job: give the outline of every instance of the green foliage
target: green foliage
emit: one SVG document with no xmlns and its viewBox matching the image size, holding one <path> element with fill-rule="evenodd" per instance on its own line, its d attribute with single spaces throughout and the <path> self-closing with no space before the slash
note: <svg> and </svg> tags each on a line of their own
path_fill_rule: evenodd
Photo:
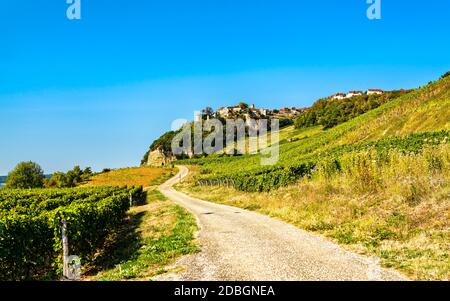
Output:
<svg viewBox="0 0 450 301">
<path fill-rule="evenodd" d="M 443 79 L 450 76 L 450 71 L 447 72 L 440 78 Z"/>
<path fill-rule="evenodd" d="M 162 148 L 164 151 L 169 152 L 171 151 L 171 144 L 173 139 L 180 131 L 181 130 L 177 131 L 170 131 L 161 136 L 160 138 L 154 141 L 150 147 L 150 150 L 153 151 L 157 149 L 158 147 L 162 147 Z"/>
<path fill-rule="evenodd" d="M 285 119 L 280 119 L 279 122 L 279 127 L 280 129 L 294 124 L 294 121 L 292 119 L 284 118 Z"/>
<path fill-rule="evenodd" d="M 52 188 L 70 188 L 75 187 L 79 185 L 88 181 L 93 174 L 91 169 L 92 168 L 88 167 L 83 170 L 78 166 L 75 166 L 74 168 L 66 173 L 58 172 L 54 173 L 51 178 L 45 181 L 45 186 Z"/>
<path fill-rule="evenodd" d="M 434 147 L 443 143 L 450 144 L 450 78 L 448 77 L 403 95 L 361 115 L 327 130 L 321 130 L 317 127 L 309 129 L 299 129 L 292 132 L 302 131 L 302 137 L 289 142 L 285 141 L 280 144 L 280 157 L 277 165 L 269 168 L 261 165 L 261 154 L 236 157 L 211 157 L 179 161 L 178 164 L 195 164 L 202 165 L 198 181 L 214 181 L 218 180 L 231 182 L 238 177 L 236 188 L 247 191 L 263 191 L 280 187 L 279 182 L 259 184 L 255 178 L 273 177 L 264 174 L 275 174 L 286 168 L 297 167 L 307 163 L 314 166 L 312 172 L 317 169 L 322 170 L 324 176 L 333 174 L 334 169 L 339 170 L 339 166 L 342 156 L 348 153 L 369 151 L 374 149 L 381 161 L 392 150 L 405 154 L 417 154 L 429 146 Z M 429 164 L 438 169 L 441 163 L 437 159 L 429 158 Z M 292 183 L 299 179 L 301 173 L 289 177 L 289 181 L 283 180 L 284 183 L 288 182 Z M 411 195 L 418 195 L 412 189 Z"/>
<path fill-rule="evenodd" d="M 202 119 L 205 120 L 208 118 L 213 118 L 214 116 L 214 111 L 211 107 L 207 107 L 201 111 Z"/>
<path fill-rule="evenodd" d="M 258 170 L 254 172 L 243 172 L 227 173 L 223 175 L 218 175 L 208 176 L 202 179 L 198 181 L 209 181 L 215 184 L 224 183 L 230 184 L 237 189 L 243 191 L 256 192 L 262 192 L 266 191 L 287 185 L 305 176 L 309 176 L 315 167 L 315 163 L 310 162 L 303 163 L 286 167 L 279 166 L 269 167 L 263 170 Z"/>
<path fill-rule="evenodd" d="M 249 108 L 248 104 L 244 102 L 240 102 L 238 106 L 242 109 L 245 110 Z"/>
<path fill-rule="evenodd" d="M 378 107 L 383 104 L 408 93 L 410 91 L 393 91 L 378 95 L 367 95 L 355 96 L 350 98 L 340 99 L 320 99 L 305 113 L 304 113 L 295 120 L 295 124 L 297 128 L 308 127 L 319 125 L 322 125 L 326 129 L 334 127 L 355 117 L 363 114 Z"/>
<path fill-rule="evenodd" d="M 196 220 L 188 211 L 181 207 L 176 205 L 167 205 L 166 209 L 158 209 L 158 207 L 145 215 L 143 222 L 157 218 L 161 216 L 173 215 L 176 220 L 175 224 L 169 233 L 164 233 L 165 231 L 157 226 L 152 226 L 152 230 L 158 235 L 146 235 L 138 240 L 133 241 L 132 238 L 125 242 L 127 248 L 131 246 L 137 248 L 129 258 L 120 260 L 118 265 L 114 268 L 100 275 L 97 279 L 103 281 L 114 281 L 133 280 L 145 278 L 148 279 L 153 273 L 151 271 L 160 266 L 160 271 L 172 260 L 178 256 L 190 254 L 198 252 L 198 247 L 193 243 L 195 230 L 197 230 Z M 130 232 L 140 232 L 144 229 L 128 229 L 128 235 Z M 110 258 L 107 262 L 111 262 Z M 128 253 L 129 251 L 122 250 Z"/>
<path fill-rule="evenodd" d="M 44 183 L 44 173 L 42 169 L 39 165 L 35 163 L 30 161 L 31 162 L 22 162 L 17 165 L 8 175 L 6 183 L 6 188 L 17 188 L 22 189 L 39 188 L 43 187 Z"/>
<path fill-rule="evenodd" d="M 56 279 L 61 275 L 61 251 L 62 247 L 60 234 L 61 228 L 61 222 L 64 218 L 68 223 L 68 234 L 71 254 L 79 256 L 83 262 L 89 262 L 93 257 L 95 253 L 102 245 L 107 234 L 120 225 L 130 205 L 130 195 L 133 202 L 142 202 L 147 197 L 142 188 L 110 187 L 101 188 L 61 189 L 1 190 L 0 196 L 0 280 L 23 280 Z"/>
<path fill-rule="evenodd" d="M 158 148 L 162 148 L 163 151 L 167 153 L 171 153 L 172 149 L 171 150 L 171 145 L 172 141 L 177 134 L 181 132 L 182 129 L 181 129 L 177 131 L 171 131 L 167 132 L 160 137 L 152 143 L 149 149 L 144 155 L 142 160 L 141 161 L 141 166 L 146 164 L 148 162 L 148 158 L 151 152 L 157 149 Z"/>
<path fill-rule="evenodd" d="M 393 150 L 401 154 L 419 154 L 427 147 L 432 147 L 450 143 L 450 131 L 441 131 L 439 132 L 421 133 L 413 134 L 403 138 L 399 137 L 388 138 L 376 141 L 332 147 L 325 151 L 313 154 L 304 155 L 300 162 L 294 164 L 295 160 L 287 160 L 286 165 L 281 164 L 271 167 L 255 167 L 253 162 L 250 169 L 246 165 L 250 156 L 245 156 L 240 159 L 233 160 L 229 157 L 212 159 L 206 158 L 179 162 L 183 164 L 189 163 L 203 165 L 199 181 L 212 181 L 216 183 L 231 183 L 237 189 L 243 191 L 267 191 L 291 184 L 303 177 L 309 176 L 313 173 L 318 174 L 324 178 L 328 178 L 340 172 L 345 171 L 342 165 L 342 157 L 350 153 L 361 154 L 355 158 L 354 165 L 359 167 L 361 181 L 359 185 L 366 188 L 374 181 L 362 175 L 369 171 L 367 163 L 373 159 L 365 157 L 364 152 L 373 151 L 376 155 L 375 160 L 384 161 Z M 439 169 L 440 164 L 439 159 L 429 155 L 428 157 L 429 165 Z M 216 172 L 215 166 L 220 166 L 220 173 Z M 236 161 L 236 166 L 231 162 Z"/>
</svg>

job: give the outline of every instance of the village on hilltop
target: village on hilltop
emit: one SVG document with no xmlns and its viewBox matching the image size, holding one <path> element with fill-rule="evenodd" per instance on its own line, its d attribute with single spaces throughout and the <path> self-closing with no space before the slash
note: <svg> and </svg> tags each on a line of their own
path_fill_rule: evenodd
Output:
<svg viewBox="0 0 450 301">
<path fill-rule="evenodd" d="M 307 108 L 298 108 L 294 107 L 288 108 L 287 107 L 279 109 L 270 109 L 256 108 L 253 103 L 249 108 L 245 103 L 241 103 L 236 106 L 222 107 L 217 110 L 217 116 L 224 118 L 232 118 L 238 116 L 242 116 L 246 118 L 266 118 L 270 117 L 289 118 L 294 118 L 302 113 L 307 111 Z"/>
<path fill-rule="evenodd" d="M 364 94 L 364 93 L 363 91 L 357 90 L 352 90 L 347 93 L 348 94 L 342 93 L 337 93 L 331 96 L 332 99 L 343 99 L 350 98 L 356 96 L 360 96 Z M 373 95 L 375 94 L 380 95 L 384 93 L 385 91 L 381 89 L 369 89 L 365 92 L 365 94 L 369 95 Z"/>
<path fill-rule="evenodd" d="M 244 117 L 246 119 L 251 118 L 258 119 L 273 118 L 292 119 L 309 110 L 305 107 L 302 108 L 292 107 L 291 108 L 285 107 L 278 109 L 274 109 L 256 108 L 253 103 L 249 106 L 245 103 L 242 102 L 238 105 L 221 107 L 215 112 L 211 109 L 205 110 L 196 118 L 200 119 L 202 115 L 206 118 L 218 117 L 227 119 L 230 118 Z M 347 93 L 337 93 L 327 98 L 330 99 L 344 99 L 351 98 L 355 96 L 360 96 L 365 94 L 370 95 L 380 95 L 385 93 L 385 91 L 381 89 L 369 89 L 365 92 L 358 90 L 352 90 Z"/>
<path fill-rule="evenodd" d="M 245 102 L 241 102 L 237 105 L 220 107 L 215 112 L 210 106 L 197 113 L 194 121 L 199 122 L 203 120 L 209 120 L 214 118 L 223 119 L 233 119 L 235 120 L 241 118 L 245 120 L 245 125 L 249 127 L 257 125 L 250 122 L 251 119 L 278 119 L 283 121 L 284 125 L 293 123 L 293 120 L 306 113 L 311 109 L 305 107 L 301 108 L 295 107 L 285 107 L 277 109 L 256 108 L 254 104 L 249 105 Z M 171 164 L 177 158 L 170 152 L 164 150 L 162 146 L 160 146 L 150 152 L 147 159 L 146 165 L 153 166 L 166 166 Z M 356 96 L 367 95 L 380 95 L 385 93 L 385 91 L 380 89 L 369 89 L 365 92 L 356 90 L 352 90 L 347 93 L 337 93 L 325 98 L 331 101 L 338 99 L 349 99 Z M 190 158 L 194 157 L 192 152 L 187 152 L 186 155 Z"/>
</svg>

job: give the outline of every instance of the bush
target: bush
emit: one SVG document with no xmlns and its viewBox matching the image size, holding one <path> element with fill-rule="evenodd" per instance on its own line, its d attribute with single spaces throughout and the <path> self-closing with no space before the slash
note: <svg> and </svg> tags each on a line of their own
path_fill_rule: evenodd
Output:
<svg viewBox="0 0 450 301">
<path fill-rule="evenodd" d="M 280 119 L 279 122 L 279 127 L 280 129 L 291 125 L 295 123 L 294 122 L 292 119 L 283 118 L 285 119 Z"/>
<path fill-rule="evenodd" d="M 29 161 L 30 162 L 22 162 L 17 165 L 8 175 L 6 183 L 6 188 L 28 189 L 33 188 L 42 188 L 44 184 L 44 173 L 41 167 L 37 164 L 33 162 Z"/>
<path fill-rule="evenodd" d="M 78 166 L 75 166 L 74 168 L 66 173 L 59 172 L 55 172 L 50 179 L 45 181 L 45 186 L 53 188 L 70 188 L 75 187 L 79 185 L 88 181 L 93 174 L 91 169 L 92 168 L 88 167 L 83 170 Z"/>
<path fill-rule="evenodd" d="M 306 113 L 301 114 L 295 121 L 296 128 L 304 128 L 318 125 L 322 125 L 325 129 L 329 129 L 376 108 L 384 104 L 405 94 L 409 93 L 409 91 L 390 91 L 380 95 L 367 95 L 355 96 L 351 98 L 341 99 L 330 99 L 326 98 L 320 99 L 313 104 Z"/>
</svg>

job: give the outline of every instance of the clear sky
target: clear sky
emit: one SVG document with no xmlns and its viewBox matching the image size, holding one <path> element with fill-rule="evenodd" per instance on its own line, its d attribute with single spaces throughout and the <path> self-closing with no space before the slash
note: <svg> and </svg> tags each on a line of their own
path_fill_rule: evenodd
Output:
<svg viewBox="0 0 450 301">
<path fill-rule="evenodd" d="M 136 166 L 152 140 L 169 129 L 172 121 L 179 118 L 193 119 L 193 112 L 206 106 L 217 107 L 246 101 L 260 107 L 308 106 L 318 98 L 336 92 L 354 89 L 379 88 L 389 89 L 417 87 L 437 78 L 450 69 L 450 0 L 415 1 L 411 0 L 381 0 L 381 20 L 371 21 L 366 17 L 366 0 L 157 0 L 81 0 L 82 20 L 70 21 L 66 18 L 66 0 L 1 0 L 0 9 L 0 175 L 5 174 L 21 161 L 30 160 L 38 162 L 46 172 L 64 171 L 77 164 L 95 168 Z"/>
</svg>

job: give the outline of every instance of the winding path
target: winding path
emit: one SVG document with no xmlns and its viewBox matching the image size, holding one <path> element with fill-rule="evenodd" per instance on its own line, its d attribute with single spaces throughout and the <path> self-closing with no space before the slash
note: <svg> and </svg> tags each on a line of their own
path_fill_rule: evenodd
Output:
<svg viewBox="0 0 450 301">
<path fill-rule="evenodd" d="M 161 279 L 180 280 L 335 280 L 405 280 L 398 272 L 381 268 L 374 260 L 344 250 L 335 244 L 319 236 L 306 232 L 286 223 L 261 214 L 233 207 L 208 202 L 191 197 L 175 190 L 172 186 L 189 173 L 188 168 L 180 166 L 180 173 L 159 187 L 160 191 L 167 197 L 176 203 L 186 208 L 196 216 L 200 230 L 197 237 L 202 251 L 196 254 L 183 257 L 174 265 L 184 267 L 182 272 L 170 274 Z"/>
</svg>

